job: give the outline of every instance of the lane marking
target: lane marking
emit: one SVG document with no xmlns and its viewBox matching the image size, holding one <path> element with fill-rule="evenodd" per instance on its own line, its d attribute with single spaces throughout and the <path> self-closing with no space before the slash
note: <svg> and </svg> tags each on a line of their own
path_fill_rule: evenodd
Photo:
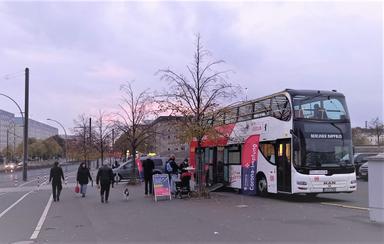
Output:
<svg viewBox="0 0 384 244">
<path fill-rule="evenodd" d="M 370 208 L 359 207 L 357 206 L 347 205 L 332 203 L 322 202 L 319 204 L 326 205 L 339 207 L 346 208 L 359 210 L 368 211 L 369 209 Z"/>
<path fill-rule="evenodd" d="M 11 209 L 24 199 L 24 198 L 32 192 L 34 191 L 31 191 L 25 194 L 14 203 L 5 210 L 0 214 L 0 219 Z"/>
<path fill-rule="evenodd" d="M 41 230 L 42 226 L 44 223 L 47 216 L 48 212 L 53 200 L 53 198 L 52 194 L 51 194 L 47 204 L 42 214 L 34 231 L 30 238 L 32 240 L 36 239 L 38 236 Z"/>
<path fill-rule="evenodd" d="M 36 186 L 28 186 L 20 188 L 8 187 L 10 188 L 0 188 L 0 196 L 2 196 L 2 194 L 12 193 L 19 192 L 35 191 L 46 190 L 52 190 L 51 185 L 52 184 L 48 184 L 44 185 L 39 187 L 41 188 L 37 188 Z M 78 184 L 76 183 L 67 183 L 69 184 L 64 184 L 62 185 L 63 189 L 66 188 L 71 188 L 76 186 Z"/>
</svg>

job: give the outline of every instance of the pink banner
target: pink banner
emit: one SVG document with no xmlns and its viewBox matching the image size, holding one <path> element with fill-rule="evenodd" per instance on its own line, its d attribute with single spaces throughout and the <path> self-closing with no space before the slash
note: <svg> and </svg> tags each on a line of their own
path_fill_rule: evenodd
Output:
<svg viewBox="0 0 384 244">
<path fill-rule="evenodd" d="M 259 135 L 253 135 L 249 137 L 248 137 L 245 142 L 243 146 L 242 159 L 241 166 L 242 164 L 242 189 L 244 193 L 249 194 L 256 194 L 256 177 L 257 163 L 259 144 Z"/>
</svg>

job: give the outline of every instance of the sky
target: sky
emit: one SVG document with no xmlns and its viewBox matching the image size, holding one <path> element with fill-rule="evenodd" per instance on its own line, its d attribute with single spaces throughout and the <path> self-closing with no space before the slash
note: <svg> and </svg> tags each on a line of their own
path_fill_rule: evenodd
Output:
<svg viewBox="0 0 384 244">
<path fill-rule="evenodd" d="M 0 92 L 9 95 L 24 108 L 24 68 L 30 67 L 30 118 L 43 122 L 50 118 L 60 121 L 68 130 L 74 126 L 73 120 L 81 114 L 96 115 L 99 111 L 116 112 L 121 101 L 120 85 L 128 81 L 133 82 L 134 89 L 138 91 L 147 90 L 152 91 L 166 89 L 167 85 L 156 73 L 159 69 L 170 68 L 180 73 L 187 73 L 186 66 L 192 62 L 196 33 L 200 33 L 204 47 L 210 51 L 213 60 L 226 60 L 218 69 L 231 69 L 228 80 L 244 89 L 238 100 L 259 98 L 289 88 L 297 89 L 336 90 L 345 94 L 353 126 L 364 126 L 365 122 L 377 117 L 383 118 L 383 5 L 379 2 L 354 2 L 342 1 L 302 2 L 298 1 L 262 2 L 201 1 L 197 2 L 112 2 L 86 1 L 82 2 L 28 1 L 19 2 L 0 1 Z M 0 96 L 0 108 L 19 115 L 15 105 L 7 99 Z"/>
</svg>

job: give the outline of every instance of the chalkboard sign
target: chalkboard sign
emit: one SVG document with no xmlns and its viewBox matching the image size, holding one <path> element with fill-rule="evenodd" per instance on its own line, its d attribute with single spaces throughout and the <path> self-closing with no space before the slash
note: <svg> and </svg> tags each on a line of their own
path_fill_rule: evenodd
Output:
<svg viewBox="0 0 384 244">
<path fill-rule="evenodd" d="M 169 180 L 169 176 L 166 174 L 154 174 L 153 177 L 153 183 L 154 189 L 155 201 L 157 201 L 159 197 L 166 197 L 167 200 L 168 198 L 171 200 L 170 184 Z"/>
</svg>

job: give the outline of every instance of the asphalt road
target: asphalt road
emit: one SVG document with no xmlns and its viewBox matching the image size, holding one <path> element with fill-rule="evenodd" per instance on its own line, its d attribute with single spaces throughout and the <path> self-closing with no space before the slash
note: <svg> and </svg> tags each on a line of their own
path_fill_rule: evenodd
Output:
<svg viewBox="0 0 384 244">
<path fill-rule="evenodd" d="M 122 194 L 125 187 L 122 183 L 112 189 L 109 204 L 101 204 L 97 189 L 89 185 L 87 196 L 83 198 L 73 192 L 75 179 L 73 176 L 75 172 L 69 174 L 69 182 L 63 191 L 60 202 L 52 202 L 48 209 L 46 217 L 35 240 L 31 238 L 47 206 L 51 195 L 49 186 L 42 186 L 39 191 L 25 191 L 15 190 L 21 188 L 30 190 L 31 187 L 13 187 L 14 191 L 3 194 L 6 188 L 0 188 L 0 243 L 10 243 L 26 241 L 34 243 L 115 243 L 160 242 L 223 242 L 236 243 L 240 242 L 279 243 L 296 242 L 339 243 L 343 242 L 368 243 L 384 243 L 384 226 L 369 222 L 367 207 L 367 182 L 358 181 L 359 190 L 351 194 L 329 194 L 313 199 L 300 196 L 272 196 L 265 198 L 247 196 L 226 192 L 213 193 L 211 199 L 188 199 L 154 202 L 153 197 L 145 197 L 143 193 L 143 185 L 129 187 L 131 194 L 129 200 L 125 200 Z M 3 215 L 1 214 L 26 194 L 24 198 Z"/>
</svg>

